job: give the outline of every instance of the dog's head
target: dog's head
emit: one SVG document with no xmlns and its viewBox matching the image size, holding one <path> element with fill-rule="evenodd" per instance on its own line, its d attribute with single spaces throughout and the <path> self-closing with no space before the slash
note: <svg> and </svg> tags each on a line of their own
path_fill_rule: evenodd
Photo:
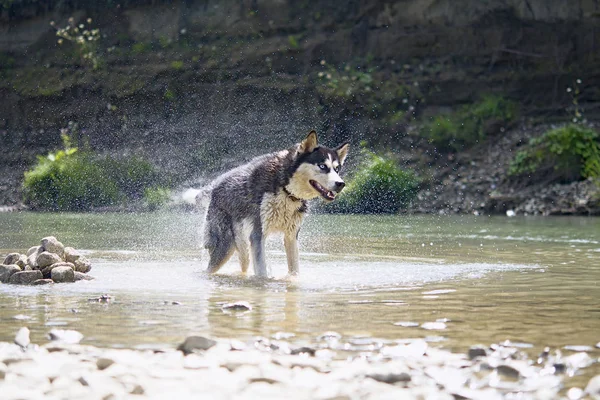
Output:
<svg viewBox="0 0 600 400">
<path fill-rule="evenodd" d="M 293 195 L 303 200 L 307 200 L 319 197 L 323 198 L 327 202 L 333 201 L 338 193 L 344 188 L 345 183 L 339 175 L 349 150 L 349 144 L 345 143 L 334 149 L 319 146 L 317 140 L 317 135 L 315 131 L 311 131 L 306 138 L 296 147 L 296 161 L 294 164 L 294 169 L 286 189 Z"/>
</svg>

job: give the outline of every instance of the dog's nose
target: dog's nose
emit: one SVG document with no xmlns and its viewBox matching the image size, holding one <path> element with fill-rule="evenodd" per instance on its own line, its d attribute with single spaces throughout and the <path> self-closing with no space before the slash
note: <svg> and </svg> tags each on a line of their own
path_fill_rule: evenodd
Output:
<svg viewBox="0 0 600 400">
<path fill-rule="evenodd" d="M 341 191 L 345 186 L 345 182 L 341 181 L 337 182 L 335 182 L 335 186 L 337 191 Z"/>
</svg>

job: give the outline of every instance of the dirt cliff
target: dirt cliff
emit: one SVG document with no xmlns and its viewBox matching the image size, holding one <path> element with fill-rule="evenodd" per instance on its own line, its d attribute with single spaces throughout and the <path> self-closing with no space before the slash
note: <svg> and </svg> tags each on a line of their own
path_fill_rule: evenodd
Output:
<svg viewBox="0 0 600 400">
<path fill-rule="evenodd" d="M 414 151 L 404 152 L 407 143 L 420 143 L 418 138 L 408 138 L 411 124 L 493 93 L 519 102 L 523 116 L 530 121 L 558 121 L 566 119 L 573 98 L 565 91 L 578 78 L 583 82 L 579 99 L 588 119 L 597 119 L 599 97 L 598 55 L 600 6 L 597 1 L 499 0 L 482 2 L 477 0 L 327 1 L 246 0 L 242 1 L 102 1 L 80 0 L 63 1 L 3 0 L 0 17 L 0 136 L 3 146 L 0 203 L 17 203 L 20 176 L 36 155 L 60 145 L 59 129 L 76 120 L 81 128 L 80 135 L 99 151 L 124 153 L 143 152 L 165 169 L 181 171 L 182 180 L 290 142 L 315 127 L 327 143 L 347 139 L 383 143 L 414 162 Z M 74 43 L 57 44 L 56 27 L 66 27 L 71 16 L 77 24 L 91 18 L 90 28 L 98 28 L 102 37 L 96 50 L 101 66 L 95 70 L 82 59 Z M 363 84 L 345 87 L 344 77 Z"/>
</svg>

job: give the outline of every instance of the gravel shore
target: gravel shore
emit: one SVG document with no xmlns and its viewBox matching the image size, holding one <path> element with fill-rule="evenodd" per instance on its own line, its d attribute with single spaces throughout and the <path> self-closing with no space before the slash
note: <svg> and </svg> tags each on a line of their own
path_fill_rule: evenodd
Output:
<svg viewBox="0 0 600 400">
<path fill-rule="evenodd" d="M 371 338 L 344 339 L 336 332 L 329 332 L 317 338 L 313 345 L 292 344 L 285 339 L 286 335 L 274 339 L 256 338 L 246 342 L 230 339 L 213 340 L 200 337 L 189 337 L 179 347 L 142 350 L 100 348 L 75 343 L 82 339 L 75 331 L 55 331 L 47 337 L 55 340 L 42 345 L 29 344 L 28 330 L 24 327 L 17 335 L 14 343 L 0 342 L 0 397 L 5 400 L 16 399 L 131 399 L 153 398 L 268 399 L 554 399 L 600 398 L 600 376 L 591 379 L 586 388 L 569 387 L 569 378 L 598 361 L 583 351 L 564 357 L 557 351 L 546 350 L 536 359 L 530 359 L 519 349 L 518 344 L 507 343 L 472 347 L 467 354 L 454 353 L 432 347 L 422 340 L 387 341 Z"/>
</svg>

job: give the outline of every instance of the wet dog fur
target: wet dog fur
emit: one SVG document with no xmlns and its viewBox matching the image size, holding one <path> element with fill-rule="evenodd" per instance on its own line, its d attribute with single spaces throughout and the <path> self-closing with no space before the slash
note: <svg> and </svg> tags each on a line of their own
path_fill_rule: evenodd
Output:
<svg viewBox="0 0 600 400">
<path fill-rule="evenodd" d="M 265 239 L 270 233 L 283 232 L 289 275 L 299 274 L 298 255 L 298 233 L 306 211 L 308 201 L 319 197 L 329 203 L 346 185 L 339 174 L 348 153 L 349 145 L 345 143 L 334 149 L 318 145 L 316 132 L 312 130 L 303 141 L 288 149 L 256 157 L 246 164 L 231 170 L 220 176 L 196 197 L 196 203 L 205 206 L 204 247 L 208 250 L 210 258 L 207 273 L 216 273 L 237 250 L 242 273 L 246 273 L 252 261 L 255 276 L 264 277 L 269 275 L 265 258 Z"/>
</svg>

